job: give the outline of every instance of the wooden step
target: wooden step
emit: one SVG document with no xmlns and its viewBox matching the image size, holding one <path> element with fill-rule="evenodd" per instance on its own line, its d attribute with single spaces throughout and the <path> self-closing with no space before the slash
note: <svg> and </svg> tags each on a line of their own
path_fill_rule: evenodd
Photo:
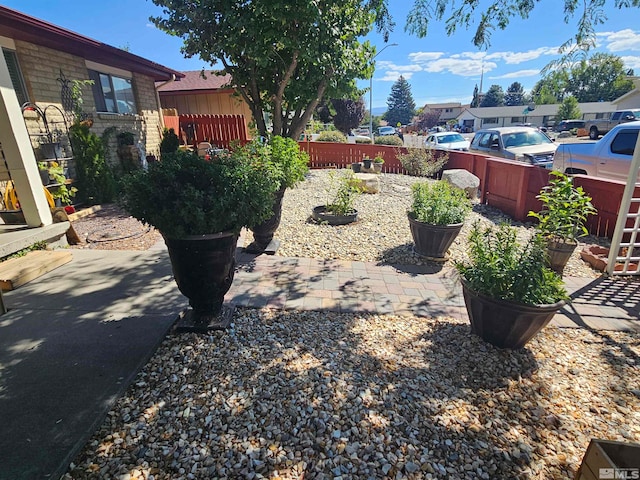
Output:
<svg viewBox="0 0 640 480">
<path fill-rule="evenodd" d="M 68 251 L 57 250 L 53 251 L 41 250 L 28 252 L 25 256 L 11 259 L 4 262 L 0 263 L 0 288 L 4 291 L 12 290 L 65 264 L 72 260 L 72 253 Z"/>
</svg>

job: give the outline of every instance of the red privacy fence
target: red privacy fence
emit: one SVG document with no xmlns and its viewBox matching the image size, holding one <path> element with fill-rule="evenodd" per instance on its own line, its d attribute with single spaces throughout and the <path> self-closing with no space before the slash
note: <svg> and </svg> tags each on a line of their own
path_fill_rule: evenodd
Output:
<svg viewBox="0 0 640 480">
<path fill-rule="evenodd" d="M 196 145 L 201 142 L 210 142 L 214 147 L 229 148 L 232 142 L 237 141 L 244 144 L 249 140 L 248 132 L 244 115 L 215 115 L 193 114 L 184 114 L 177 117 L 164 117 L 166 128 L 174 128 L 185 145 Z"/>
<path fill-rule="evenodd" d="M 444 169 L 462 168 L 472 173 L 480 179 L 480 197 L 481 202 L 498 208 L 515 220 L 525 222 L 531 220 L 528 216 L 529 210 L 538 211 L 542 205 L 536 198 L 542 187 L 548 184 L 550 171 L 539 167 L 466 152 L 449 152 L 449 160 Z M 345 144 L 325 142 L 305 142 L 299 142 L 301 149 L 309 152 L 311 168 L 350 168 L 351 164 L 360 161 L 365 157 L 373 158 L 380 152 L 384 158 L 383 173 L 406 173 L 397 158 L 398 152 L 406 152 L 406 148 L 363 144 Z M 574 184 L 581 187 L 592 197 L 592 202 L 598 211 L 597 215 L 588 218 L 587 227 L 590 233 L 600 236 L 612 237 L 618 212 L 625 186 L 622 182 L 579 175 L 575 175 Z M 640 195 L 640 187 L 636 187 L 636 196 Z"/>
</svg>

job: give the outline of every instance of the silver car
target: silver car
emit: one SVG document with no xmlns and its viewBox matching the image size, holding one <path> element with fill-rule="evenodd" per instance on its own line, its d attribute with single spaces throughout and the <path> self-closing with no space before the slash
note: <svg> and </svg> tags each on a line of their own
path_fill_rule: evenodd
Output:
<svg viewBox="0 0 640 480">
<path fill-rule="evenodd" d="M 553 165 L 553 157 L 557 146 L 547 135 L 534 128 L 513 126 L 515 127 L 503 127 L 479 130 L 475 135 L 468 150 L 475 152 L 497 157 L 523 162 L 551 169 Z"/>
</svg>

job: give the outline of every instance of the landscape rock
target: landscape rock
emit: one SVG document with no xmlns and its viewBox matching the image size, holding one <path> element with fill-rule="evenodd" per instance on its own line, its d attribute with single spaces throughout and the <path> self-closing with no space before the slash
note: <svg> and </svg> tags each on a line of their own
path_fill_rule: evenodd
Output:
<svg viewBox="0 0 640 480">
<path fill-rule="evenodd" d="M 464 169 L 451 169 L 447 170 L 444 170 L 442 174 L 442 180 L 447 182 L 452 185 L 465 191 L 469 199 L 473 200 L 477 200 L 479 196 L 478 195 L 480 184 L 480 179 L 476 176 Z"/>
<path fill-rule="evenodd" d="M 378 175 L 369 173 L 356 173 L 355 176 L 364 192 L 364 193 L 375 194 L 380 192 L 380 178 Z"/>
</svg>

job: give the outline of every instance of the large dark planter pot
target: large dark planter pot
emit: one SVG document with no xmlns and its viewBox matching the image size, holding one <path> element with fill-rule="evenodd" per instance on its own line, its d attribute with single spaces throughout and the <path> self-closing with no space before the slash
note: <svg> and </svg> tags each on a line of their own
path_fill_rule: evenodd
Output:
<svg viewBox="0 0 640 480">
<path fill-rule="evenodd" d="M 211 329 L 225 328 L 228 319 L 221 319 L 222 308 L 225 295 L 231 286 L 234 277 L 235 257 L 238 235 L 231 232 L 224 232 L 215 234 L 190 236 L 179 239 L 164 238 L 170 256 L 173 273 L 176 282 L 181 293 L 189 299 L 189 303 L 193 310 L 183 319 L 186 326 L 183 330 L 205 332 Z"/>
<path fill-rule="evenodd" d="M 352 212 L 346 215 L 337 215 L 326 211 L 326 206 L 324 205 L 313 207 L 312 218 L 321 223 L 325 223 L 331 225 L 343 225 L 355 222 L 357 219 L 357 210 L 354 209 Z"/>
<path fill-rule="evenodd" d="M 577 243 L 569 242 L 559 242 L 551 240 L 547 240 L 547 251 L 549 258 L 550 267 L 557 273 L 562 274 L 567 263 L 577 246 Z"/>
<path fill-rule="evenodd" d="M 446 260 L 446 254 L 449 248 L 462 229 L 463 223 L 448 225 L 434 225 L 418 221 L 414 219 L 412 213 L 408 213 L 408 217 L 411 231 L 414 243 L 414 249 L 416 253 L 429 259 L 438 261 L 442 261 Z"/>
<path fill-rule="evenodd" d="M 286 188 L 282 188 L 275 193 L 273 209 L 273 215 L 262 223 L 252 228 L 251 231 L 253 232 L 254 240 L 250 245 L 246 247 L 245 251 L 249 253 L 262 253 L 269 247 L 273 239 L 275 233 L 280 224 L 281 220 L 282 204 L 283 198 Z M 270 248 L 269 253 L 275 253 L 277 247 L 275 248 Z"/>
<path fill-rule="evenodd" d="M 365 169 L 370 169 L 372 165 L 372 159 L 363 159 L 363 162 L 362 162 Z"/>
<path fill-rule="evenodd" d="M 362 164 L 363 163 L 357 162 L 356 163 L 352 163 L 352 169 L 354 173 L 359 173 L 361 172 Z"/>
<path fill-rule="evenodd" d="M 548 305 L 528 305 L 502 300 L 497 300 L 478 293 L 472 290 L 462 281 L 463 294 L 473 333 L 479 336 L 484 340 L 500 348 L 518 349 L 523 347 L 535 335 L 550 322 L 557 311 L 565 305 L 564 301 Z"/>
</svg>

